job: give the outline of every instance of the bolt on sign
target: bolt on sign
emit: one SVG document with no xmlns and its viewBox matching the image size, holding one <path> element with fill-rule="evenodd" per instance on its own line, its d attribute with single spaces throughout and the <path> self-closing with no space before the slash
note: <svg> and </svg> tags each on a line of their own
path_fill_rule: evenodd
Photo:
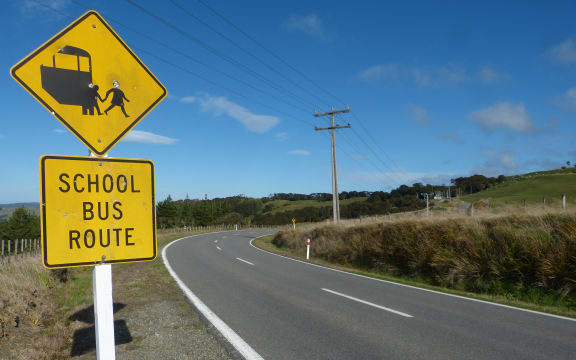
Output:
<svg viewBox="0 0 576 360">
<path fill-rule="evenodd" d="M 12 77 L 31 94 L 95 154 L 104 155 L 168 94 L 166 89 L 102 17 L 96 11 L 89 11 L 14 66 L 11 70 Z"/>
<path fill-rule="evenodd" d="M 40 159 L 41 197 L 41 218 L 43 261 L 45 267 L 54 268 L 152 260 L 156 259 L 156 225 L 154 181 L 154 165 L 150 160 L 45 155 Z"/>
</svg>

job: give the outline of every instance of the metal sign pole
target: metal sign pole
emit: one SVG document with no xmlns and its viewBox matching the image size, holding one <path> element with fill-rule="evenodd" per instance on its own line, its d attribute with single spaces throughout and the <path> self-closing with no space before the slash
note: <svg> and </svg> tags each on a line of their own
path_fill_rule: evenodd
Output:
<svg viewBox="0 0 576 360">
<path fill-rule="evenodd" d="M 102 263 L 93 267 L 93 287 L 94 309 L 96 340 L 96 346 L 97 360 L 115 360 L 115 342 L 114 329 L 113 306 L 112 283 L 112 271 L 111 264 L 106 264 Z M 89 156 L 95 156 L 92 152 Z M 106 153 L 103 157 L 109 157 Z M 103 255 L 102 261 L 106 260 Z"/>
</svg>

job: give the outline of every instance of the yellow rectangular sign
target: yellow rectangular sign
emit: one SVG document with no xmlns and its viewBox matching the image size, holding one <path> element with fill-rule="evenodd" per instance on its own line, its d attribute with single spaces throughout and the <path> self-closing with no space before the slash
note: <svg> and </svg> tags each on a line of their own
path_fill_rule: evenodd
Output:
<svg viewBox="0 0 576 360">
<path fill-rule="evenodd" d="M 157 254 L 154 176 L 154 164 L 149 160 L 45 155 L 40 159 L 42 241 L 43 263 L 46 268 L 56 268 L 93 265 L 101 263 L 132 262 L 154 260 Z"/>
</svg>

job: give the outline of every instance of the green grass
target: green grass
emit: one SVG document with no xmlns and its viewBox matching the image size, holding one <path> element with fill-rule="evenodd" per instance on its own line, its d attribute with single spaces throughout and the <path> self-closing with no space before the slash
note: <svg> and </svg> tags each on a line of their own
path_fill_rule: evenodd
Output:
<svg viewBox="0 0 576 360">
<path fill-rule="evenodd" d="M 284 200 L 274 200 L 264 204 L 265 208 L 269 204 L 273 206 L 272 210 L 266 211 L 262 213 L 269 214 L 274 214 L 280 212 L 296 210 L 308 207 L 319 207 L 332 206 L 332 201 L 303 200 L 294 201 Z M 340 204 L 341 206 L 356 202 L 361 202 L 366 200 L 366 197 L 359 197 L 350 199 L 340 200 Z"/>
<path fill-rule="evenodd" d="M 561 206 L 561 198 L 562 194 L 566 194 L 567 200 L 567 205 L 576 205 L 576 169 L 566 169 L 564 170 L 556 170 L 545 172 L 538 172 L 516 176 L 502 184 L 488 189 L 475 194 L 463 196 L 460 199 L 467 202 L 476 202 L 480 200 L 489 200 L 491 206 L 500 207 L 507 205 L 516 206 L 522 206 L 525 199 L 528 207 L 541 206 L 546 196 L 546 206 L 558 208 Z"/>
</svg>

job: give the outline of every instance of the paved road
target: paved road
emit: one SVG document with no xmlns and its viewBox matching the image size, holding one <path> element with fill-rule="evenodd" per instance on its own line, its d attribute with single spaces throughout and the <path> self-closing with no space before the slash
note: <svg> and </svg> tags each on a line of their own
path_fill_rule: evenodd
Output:
<svg viewBox="0 0 576 360">
<path fill-rule="evenodd" d="M 250 246 L 249 241 L 265 231 L 240 231 L 209 234 L 180 241 L 169 247 L 166 254 L 171 266 L 184 283 L 214 312 L 265 359 L 545 359 L 576 359 L 576 322 L 564 319 L 492 305 L 337 272 L 269 254 Z"/>
</svg>

